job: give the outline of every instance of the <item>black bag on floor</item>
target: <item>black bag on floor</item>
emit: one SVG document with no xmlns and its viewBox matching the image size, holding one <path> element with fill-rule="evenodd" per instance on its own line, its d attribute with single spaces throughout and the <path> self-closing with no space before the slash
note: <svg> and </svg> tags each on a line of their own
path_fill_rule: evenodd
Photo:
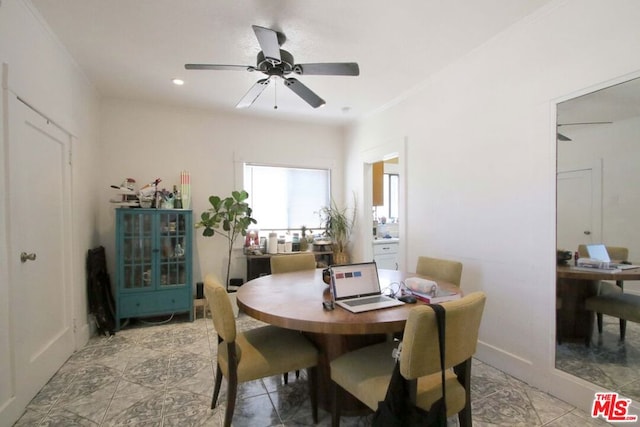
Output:
<svg viewBox="0 0 640 427">
<path fill-rule="evenodd" d="M 89 312 L 95 316 L 97 328 L 99 333 L 105 335 L 113 335 L 115 332 L 115 305 L 111 288 L 110 280 L 106 266 L 106 256 L 104 247 L 100 247 L 88 250 L 87 263 L 87 279 L 89 306 Z"/>
<path fill-rule="evenodd" d="M 401 375 L 398 359 L 396 362 L 384 400 L 378 403 L 378 408 L 373 417 L 372 424 L 375 427 L 435 426 L 442 427 L 447 426 L 444 364 L 444 356 L 445 310 L 441 305 L 430 305 L 436 314 L 438 330 L 439 347 L 442 376 L 442 398 L 433 403 L 428 412 L 414 405 L 410 399 L 409 382 Z"/>
</svg>

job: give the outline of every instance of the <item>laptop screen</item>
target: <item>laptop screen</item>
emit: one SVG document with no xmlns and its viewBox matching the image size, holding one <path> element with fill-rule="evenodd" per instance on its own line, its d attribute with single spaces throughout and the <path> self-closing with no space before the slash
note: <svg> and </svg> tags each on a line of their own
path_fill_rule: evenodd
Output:
<svg viewBox="0 0 640 427">
<path fill-rule="evenodd" d="M 377 270 L 375 262 L 370 262 L 366 263 L 360 263 L 335 266 L 331 267 L 331 278 L 333 295 L 336 300 L 363 296 L 380 294 L 380 288 Z"/>
<path fill-rule="evenodd" d="M 604 244 L 590 244 L 586 246 L 587 251 L 589 258 L 599 260 L 605 262 L 610 262 L 610 258 L 606 248 Z"/>
</svg>

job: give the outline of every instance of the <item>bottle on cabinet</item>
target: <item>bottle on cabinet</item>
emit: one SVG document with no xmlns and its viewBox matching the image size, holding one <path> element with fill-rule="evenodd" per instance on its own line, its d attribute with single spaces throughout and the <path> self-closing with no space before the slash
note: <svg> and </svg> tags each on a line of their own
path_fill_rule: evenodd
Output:
<svg viewBox="0 0 640 427">
<path fill-rule="evenodd" d="M 182 209 L 182 196 L 180 190 L 178 190 L 176 185 L 173 186 L 174 202 L 174 208 L 178 209 Z"/>
</svg>

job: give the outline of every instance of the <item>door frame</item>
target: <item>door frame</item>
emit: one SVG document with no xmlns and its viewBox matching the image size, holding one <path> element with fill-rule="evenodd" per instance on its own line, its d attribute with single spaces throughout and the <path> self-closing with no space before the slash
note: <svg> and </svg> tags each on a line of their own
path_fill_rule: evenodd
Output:
<svg viewBox="0 0 640 427">
<path fill-rule="evenodd" d="M 373 246 L 372 219 L 371 214 L 373 206 L 372 195 L 373 187 L 372 183 L 373 173 L 373 163 L 391 158 L 398 157 L 399 183 L 399 236 L 398 269 L 402 271 L 406 270 L 407 242 L 407 203 L 406 199 L 407 189 L 407 153 L 408 137 L 402 137 L 360 152 L 363 165 L 363 212 L 361 216 L 363 225 L 361 236 L 362 254 L 364 260 L 373 260 Z"/>
</svg>

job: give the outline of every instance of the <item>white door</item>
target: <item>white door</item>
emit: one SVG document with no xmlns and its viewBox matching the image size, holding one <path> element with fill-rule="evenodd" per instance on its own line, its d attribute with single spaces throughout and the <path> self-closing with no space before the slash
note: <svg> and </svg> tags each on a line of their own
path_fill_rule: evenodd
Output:
<svg viewBox="0 0 640 427">
<path fill-rule="evenodd" d="M 587 169 L 558 172 L 557 181 L 557 248 L 576 251 L 579 244 L 595 243 L 601 240 L 601 194 L 598 188 L 599 176 L 599 171 L 589 168 Z"/>
<path fill-rule="evenodd" d="M 9 295 L 11 342 L 13 388 L 10 402 L 0 402 L 0 419 L 13 419 L 15 410 L 19 414 L 25 406 L 68 358 L 75 347 L 74 343 L 70 263 L 71 241 L 69 197 L 70 191 L 70 136 L 25 105 L 13 95 L 9 94 L 8 114 L 9 242 L 8 254 L 10 273 Z"/>
</svg>

